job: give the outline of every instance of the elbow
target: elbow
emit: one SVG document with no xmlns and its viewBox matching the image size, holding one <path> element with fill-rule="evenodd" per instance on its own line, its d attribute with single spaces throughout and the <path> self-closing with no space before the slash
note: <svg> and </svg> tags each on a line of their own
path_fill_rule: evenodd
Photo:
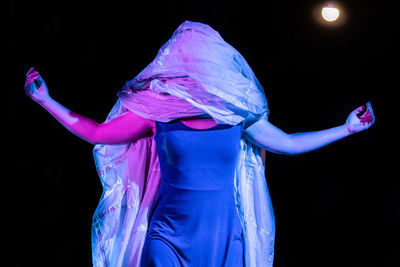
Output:
<svg viewBox="0 0 400 267">
<path fill-rule="evenodd" d="M 278 154 L 282 154 L 288 156 L 293 156 L 301 154 L 303 152 L 300 152 L 294 149 L 287 149 L 289 150 L 282 151 Z"/>
<path fill-rule="evenodd" d="M 285 138 L 281 138 L 280 140 L 275 140 L 274 144 L 268 147 L 269 148 L 265 147 L 264 149 L 274 153 L 283 155 L 288 156 L 293 156 L 298 155 L 304 153 L 303 147 L 301 145 L 296 139 L 295 135 L 287 134 L 286 133 Z"/>
<path fill-rule="evenodd" d="M 304 153 L 304 149 L 303 148 L 296 138 L 296 136 L 291 134 L 290 136 L 289 134 L 289 142 L 288 149 L 286 149 L 285 154 L 285 155 L 292 156 L 298 155 Z"/>
<path fill-rule="evenodd" d="M 103 138 L 102 137 L 101 131 L 98 123 L 92 127 L 90 127 L 90 131 L 89 129 L 84 139 L 86 141 L 94 145 L 100 144 L 104 143 L 102 141 Z"/>
<path fill-rule="evenodd" d="M 85 141 L 93 145 L 101 144 L 103 143 L 99 140 L 93 137 L 90 136 L 86 138 L 83 138 Z"/>
<path fill-rule="evenodd" d="M 292 144 L 288 145 L 287 143 L 285 146 L 280 146 L 272 148 L 273 147 L 260 147 L 262 148 L 273 153 L 288 156 L 293 156 L 298 155 L 303 153 L 299 146 Z"/>
<path fill-rule="evenodd" d="M 273 153 L 288 156 L 292 156 L 297 155 L 303 153 L 300 144 L 298 144 L 294 137 L 295 136 L 287 135 L 284 137 L 286 138 L 276 139 L 272 141 L 266 141 L 261 139 L 247 138 L 248 142 L 249 141 L 260 148 Z"/>
<path fill-rule="evenodd" d="M 283 154 L 287 156 L 294 156 L 302 153 L 292 150 L 288 151 L 286 151 L 281 154 Z"/>
</svg>

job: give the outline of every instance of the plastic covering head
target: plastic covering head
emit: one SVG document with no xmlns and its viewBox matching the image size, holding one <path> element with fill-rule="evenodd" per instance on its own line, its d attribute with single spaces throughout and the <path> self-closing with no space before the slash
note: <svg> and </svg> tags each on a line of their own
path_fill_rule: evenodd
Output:
<svg viewBox="0 0 400 267">
<path fill-rule="evenodd" d="M 206 24 L 185 21 L 174 33 L 171 39 L 163 45 L 153 62 L 132 80 L 127 83 L 119 94 L 119 99 L 109 114 L 107 120 L 115 118 L 126 112 L 131 111 L 145 118 L 157 121 L 166 122 L 182 117 L 188 117 L 207 113 L 219 123 L 235 125 L 244 121 L 244 128 L 268 116 L 267 104 L 263 89 L 245 60 L 236 50 L 222 39 L 220 35 Z M 139 267 L 144 243 L 149 222 L 149 212 L 156 195 L 161 177 L 159 162 L 154 136 L 147 136 L 126 144 L 110 145 L 97 144 L 94 149 L 94 156 L 97 170 L 103 186 L 103 193 L 93 217 L 92 232 L 92 245 L 93 265 L 97 267 L 109 266 L 122 267 L 126 266 Z M 248 141 L 242 133 L 239 159 L 235 170 L 234 189 L 235 200 L 239 218 L 243 227 L 245 248 L 245 267 L 272 266 L 274 251 L 274 241 L 275 227 L 273 210 L 266 183 L 264 169 L 259 148 Z"/>
<path fill-rule="evenodd" d="M 268 115 L 267 104 L 263 89 L 246 61 L 239 52 L 222 39 L 221 35 L 209 26 L 201 23 L 186 21 L 178 27 L 169 41 L 162 46 L 154 60 L 139 74 L 132 80 L 127 82 L 120 94 L 123 104 L 129 108 L 129 102 L 134 103 L 150 96 L 157 97 L 157 102 L 163 99 L 168 99 L 168 106 L 155 107 L 145 101 L 147 111 L 151 109 L 154 119 L 165 121 L 165 116 L 158 116 L 162 113 L 172 114 L 171 108 L 177 110 L 170 101 L 179 102 L 183 100 L 191 105 L 182 108 L 187 108 L 192 115 L 207 113 L 220 123 L 236 124 L 245 119 L 245 127 L 264 116 Z"/>
</svg>

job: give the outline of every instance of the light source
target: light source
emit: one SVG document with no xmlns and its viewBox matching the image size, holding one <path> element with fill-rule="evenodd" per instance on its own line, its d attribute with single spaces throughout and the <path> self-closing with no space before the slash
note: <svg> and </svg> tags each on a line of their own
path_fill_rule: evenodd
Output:
<svg viewBox="0 0 400 267">
<path fill-rule="evenodd" d="M 329 21 L 327 22 L 332 22 L 337 20 L 340 14 L 340 12 L 338 8 L 337 8 L 332 4 L 327 4 L 326 6 L 321 9 L 321 14 L 324 20 Z"/>
</svg>

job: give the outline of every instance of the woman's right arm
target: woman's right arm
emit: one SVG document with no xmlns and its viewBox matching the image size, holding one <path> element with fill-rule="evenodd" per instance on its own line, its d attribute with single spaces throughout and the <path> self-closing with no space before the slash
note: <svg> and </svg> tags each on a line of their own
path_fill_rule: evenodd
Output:
<svg viewBox="0 0 400 267">
<path fill-rule="evenodd" d="M 73 112 L 60 104 L 49 96 L 47 87 L 44 81 L 41 77 L 38 72 L 32 68 L 28 71 L 25 86 L 25 88 L 27 95 L 37 102 L 44 108 L 66 128 L 71 132 L 84 140 L 93 144 L 117 144 L 129 142 L 143 137 L 151 131 L 154 126 L 154 121 L 143 118 L 130 111 L 116 118 L 105 123 L 98 123 L 91 119 Z"/>
</svg>

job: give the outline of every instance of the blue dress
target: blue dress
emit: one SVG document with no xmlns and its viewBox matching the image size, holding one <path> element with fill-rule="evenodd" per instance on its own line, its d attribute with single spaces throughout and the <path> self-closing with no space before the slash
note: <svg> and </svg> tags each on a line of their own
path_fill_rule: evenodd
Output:
<svg viewBox="0 0 400 267">
<path fill-rule="evenodd" d="M 156 133 L 155 137 L 161 169 L 161 181 L 158 193 L 152 207 L 148 231 L 142 253 L 142 267 L 223 267 L 244 267 L 244 253 L 243 230 L 236 210 L 234 192 L 234 172 L 238 158 L 243 124 L 234 125 L 220 124 L 208 129 L 194 129 L 184 125 L 179 119 L 168 123 L 156 122 Z"/>
</svg>

